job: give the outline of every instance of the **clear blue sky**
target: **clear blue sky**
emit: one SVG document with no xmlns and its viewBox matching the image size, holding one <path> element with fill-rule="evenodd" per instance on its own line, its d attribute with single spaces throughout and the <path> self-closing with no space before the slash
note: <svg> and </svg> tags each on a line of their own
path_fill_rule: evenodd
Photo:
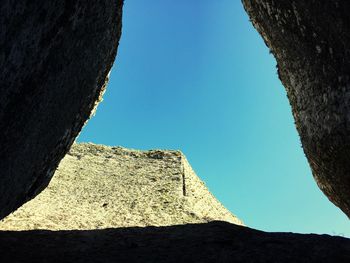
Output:
<svg viewBox="0 0 350 263">
<path fill-rule="evenodd" d="M 90 120 L 77 141 L 121 146 L 138 149 L 178 149 L 184 152 L 197 174 L 224 205 L 251 227 L 267 231 L 283 231 L 324 233 L 350 236 L 350 222 L 340 210 L 330 203 L 317 187 L 313 179 L 296 131 L 286 93 L 278 78 L 276 71 L 276 62 L 251 24 L 239 0 L 125 0 L 123 17 L 123 31 L 116 61 L 111 74 L 111 79 L 103 102 L 99 105 L 96 116 Z"/>
</svg>

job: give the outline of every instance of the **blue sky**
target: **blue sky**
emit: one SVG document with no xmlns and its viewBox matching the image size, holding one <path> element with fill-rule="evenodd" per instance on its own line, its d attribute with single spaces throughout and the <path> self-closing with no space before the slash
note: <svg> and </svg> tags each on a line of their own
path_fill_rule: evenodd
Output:
<svg viewBox="0 0 350 263">
<path fill-rule="evenodd" d="M 303 152 L 295 127 L 286 93 L 277 76 L 275 60 L 251 24 L 239 0 L 151 0 L 126 0 L 124 5 L 123 30 L 117 57 L 103 102 L 99 105 L 96 116 L 90 120 L 77 141 L 121 146 L 138 149 L 178 149 L 184 152 L 197 174 L 224 205 L 251 227 L 267 231 L 288 231 L 306 233 L 323 233 L 350 236 L 350 223 L 346 216 L 325 197 L 317 187 Z"/>
</svg>

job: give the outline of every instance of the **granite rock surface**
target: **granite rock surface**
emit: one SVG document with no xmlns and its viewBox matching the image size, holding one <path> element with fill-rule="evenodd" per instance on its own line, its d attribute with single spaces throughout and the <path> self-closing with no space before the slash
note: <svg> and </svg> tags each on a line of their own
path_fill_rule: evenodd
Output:
<svg viewBox="0 0 350 263">
<path fill-rule="evenodd" d="M 0 222 L 0 230 L 32 230 L 36 229 L 59 230 L 88 230 L 123 227 L 146 226 L 162 226 L 192 223 L 203 223 L 215 220 L 225 221 L 237 224 L 243 224 L 240 220 L 230 212 L 212 195 L 204 184 L 196 175 L 183 154 L 179 151 L 164 151 L 158 150 L 142 151 L 123 148 L 83 143 L 74 145 L 60 164 L 48 187 L 40 194 Z"/>
<path fill-rule="evenodd" d="M 195 174 L 181 151 L 168 151 L 160 150 L 142 151 L 84 143 L 74 145 L 61 163 L 48 187 L 39 195 L 0 222 L 0 262 L 104 262 L 262 262 L 350 262 L 350 240 L 346 238 L 324 235 L 284 233 L 269 233 L 248 228 L 217 201 Z"/>
</svg>

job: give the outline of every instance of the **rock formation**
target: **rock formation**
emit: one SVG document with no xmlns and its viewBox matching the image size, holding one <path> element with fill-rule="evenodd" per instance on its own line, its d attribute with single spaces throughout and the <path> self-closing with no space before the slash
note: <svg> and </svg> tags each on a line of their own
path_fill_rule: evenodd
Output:
<svg viewBox="0 0 350 263">
<path fill-rule="evenodd" d="M 242 222 L 221 205 L 209 191 L 192 170 L 185 157 L 180 151 L 162 151 L 158 150 L 146 151 L 131 150 L 119 147 L 109 147 L 101 145 L 87 144 L 74 144 L 70 151 L 62 161 L 48 187 L 35 198 L 25 204 L 12 214 L 5 218 L 0 224 L 0 230 L 28 230 L 37 229 L 60 230 L 88 230 L 123 227 L 146 226 L 162 226 L 191 223 L 202 223 L 215 220 L 220 220 L 242 225 Z"/>
<path fill-rule="evenodd" d="M 325 235 L 307 235 L 287 233 L 268 233 L 251 229 L 240 225 L 241 221 L 234 216 L 217 201 L 194 173 L 183 154 L 178 151 L 162 151 L 158 150 L 146 151 L 129 150 L 121 147 L 109 147 L 91 144 L 75 144 L 63 160 L 48 187 L 32 200 L 4 219 L 0 224 L 0 262 L 104 262 L 284 262 L 350 262 L 350 239 Z"/>
<path fill-rule="evenodd" d="M 313 175 L 318 185 L 331 201 L 350 217 L 350 59 L 350 21 L 349 16 L 350 2 L 346 0 L 323 1 L 257 0 L 242 0 L 245 8 L 250 17 L 252 22 L 277 60 L 279 77 L 286 89 L 291 106 L 297 129 L 299 133 L 305 154 L 313 171 Z"/>
<path fill-rule="evenodd" d="M 50 180 L 59 162 L 63 158 L 99 100 L 108 80 L 108 74 L 114 61 L 121 32 L 121 18 L 122 0 L 51 0 L 24 0 L 22 1 L 2 1 L 0 5 L 0 85 L 1 89 L 0 110 L 0 128 L 1 132 L 0 143 L 0 218 L 2 218 L 44 189 Z"/>
<path fill-rule="evenodd" d="M 314 235 L 283 233 L 268 233 L 224 222 L 211 222 L 207 223 L 157 227 L 138 227 L 92 230 L 58 231 L 37 230 L 25 231 L 0 231 L 0 261 L 15 263 L 31 262 L 42 263 L 46 262 L 55 263 L 63 262 L 102 263 L 123 262 L 127 263 L 136 262 L 231 262 L 250 262 L 293 263 L 297 262 L 312 263 L 326 262 L 333 263 L 350 262 L 350 240 L 342 237 L 333 237 L 326 235 Z"/>
</svg>

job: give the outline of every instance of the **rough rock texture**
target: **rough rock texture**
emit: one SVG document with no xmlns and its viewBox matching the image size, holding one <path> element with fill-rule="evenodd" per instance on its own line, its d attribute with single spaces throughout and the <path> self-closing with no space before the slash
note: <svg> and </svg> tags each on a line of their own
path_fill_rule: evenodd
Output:
<svg viewBox="0 0 350 263">
<path fill-rule="evenodd" d="M 285 233 L 268 233 L 241 226 L 241 222 L 223 207 L 209 192 L 192 170 L 183 154 L 178 151 L 141 151 L 90 144 L 75 144 L 63 160 L 48 187 L 38 196 L 4 219 L 0 225 L 0 262 L 104 262 L 282 262 L 350 262 L 350 239 L 325 235 L 312 235 Z M 220 219 L 228 222 L 211 220 Z"/>
<path fill-rule="evenodd" d="M 0 104 L 0 172 L 0 218 L 4 217 L 45 188 L 52 176 L 59 162 L 63 158 L 87 119 L 104 89 L 107 82 L 109 72 L 114 61 L 121 32 L 121 20 L 122 0 L 27 0 L 17 1 L 5 0 L 0 3 L 0 89 L 1 93 Z"/>
<path fill-rule="evenodd" d="M 350 217 L 350 48 L 350 1 L 346 0 L 318 1 L 314 0 L 306 1 L 274 0 L 242 0 L 254 26 L 262 36 L 278 62 L 278 73 L 281 80 L 286 89 L 305 154 L 313 171 L 313 175 L 318 185 L 331 201 Z"/>
<path fill-rule="evenodd" d="M 276 262 L 285 263 L 289 262 L 342 263 L 350 262 L 350 239 L 325 235 L 312 235 L 285 233 L 267 233 L 224 222 L 211 222 L 204 224 L 193 224 L 163 227 L 124 228 L 78 231 L 53 231 L 37 230 L 12 232 L 14 231 L 0 231 L 0 262 L 53 262 L 101 262 L 105 263 L 114 262 L 230 262 Z"/>
<path fill-rule="evenodd" d="M 238 224 L 243 224 L 217 201 L 192 170 L 185 157 L 180 151 L 163 151 L 157 150 L 145 151 L 131 150 L 119 147 L 109 147 L 101 145 L 87 144 L 74 144 L 70 151 L 62 161 L 54 177 L 47 188 L 35 198 L 4 219 L 0 224 L 0 230 L 30 230 L 35 229 L 66 230 L 81 229 L 86 230 L 121 227 L 140 226 L 160 226 L 190 223 L 201 223 L 216 220 L 220 220 Z"/>
</svg>

